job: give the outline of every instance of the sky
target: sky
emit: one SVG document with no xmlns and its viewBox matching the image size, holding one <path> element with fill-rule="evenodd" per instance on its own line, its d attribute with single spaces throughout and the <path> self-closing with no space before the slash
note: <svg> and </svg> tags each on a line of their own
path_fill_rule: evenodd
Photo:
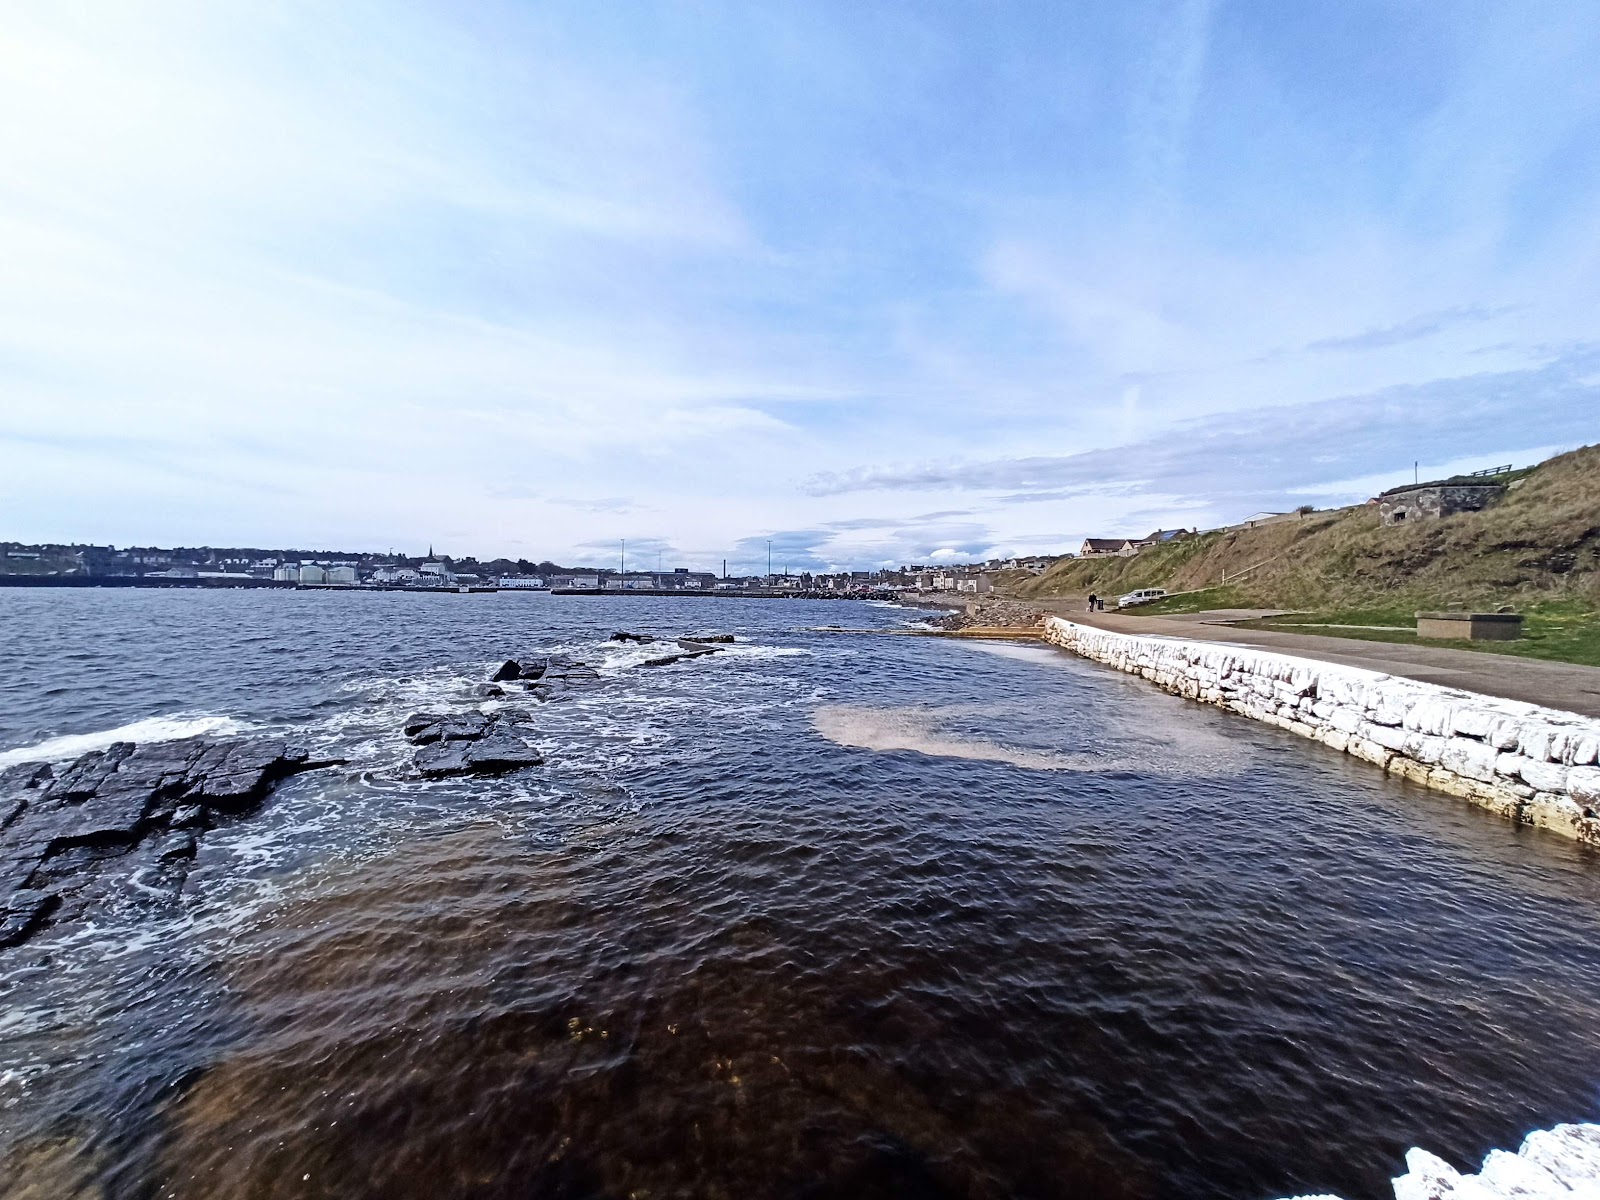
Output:
<svg viewBox="0 0 1600 1200">
<path fill-rule="evenodd" d="M 452 552 L 610 565 L 626 538 L 630 561 L 739 572 L 774 566 L 819 570 L 1062 552 L 1083 539 L 1233 522 L 1257 511 L 1353 503 L 1413 475 L 1517 464 L 1600 438 L 1600 7 L 1540 0 L 1219 0 L 498 2 L 401 0 L 10 0 L 0 18 L 0 539 Z"/>
</svg>

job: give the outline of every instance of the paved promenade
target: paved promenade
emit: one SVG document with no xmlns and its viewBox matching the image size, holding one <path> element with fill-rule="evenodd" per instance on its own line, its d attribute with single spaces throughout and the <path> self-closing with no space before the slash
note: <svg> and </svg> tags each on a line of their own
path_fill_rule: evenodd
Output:
<svg viewBox="0 0 1600 1200">
<path fill-rule="evenodd" d="M 1222 622 L 1268 615 L 1268 610 L 1234 610 L 1173 616 L 1132 616 L 1111 612 L 1088 614 L 1082 601 L 1033 601 L 1039 607 L 1067 619 L 1114 632 L 1225 643 L 1346 665 L 1600 718 L 1600 667 L 1594 667 L 1434 646 L 1398 644 L 1285 632 L 1234 628 Z"/>
</svg>

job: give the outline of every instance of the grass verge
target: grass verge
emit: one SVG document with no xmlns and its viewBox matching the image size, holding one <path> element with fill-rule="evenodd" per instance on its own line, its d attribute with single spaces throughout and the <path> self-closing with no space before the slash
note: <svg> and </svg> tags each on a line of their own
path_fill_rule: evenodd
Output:
<svg viewBox="0 0 1600 1200">
<path fill-rule="evenodd" d="M 1595 666 L 1600 666 L 1600 612 L 1579 601 L 1551 601 L 1530 606 L 1524 610 L 1523 639 L 1512 642 L 1424 639 L 1416 637 L 1414 610 L 1372 607 L 1303 613 L 1237 624 L 1234 628 L 1272 630 L 1403 644 L 1438 646 Z"/>
</svg>

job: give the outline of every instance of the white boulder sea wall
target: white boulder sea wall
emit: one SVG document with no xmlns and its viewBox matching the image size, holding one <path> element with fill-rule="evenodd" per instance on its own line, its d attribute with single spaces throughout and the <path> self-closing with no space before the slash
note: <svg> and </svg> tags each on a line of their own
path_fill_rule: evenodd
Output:
<svg viewBox="0 0 1600 1200">
<path fill-rule="evenodd" d="M 1600 1200 L 1600 1126 L 1589 1124 L 1567 1124 L 1529 1134 L 1516 1154 L 1495 1150 L 1487 1156 L 1478 1175 L 1463 1175 L 1426 1150 L 1412 1149 L 1406 1156 L 1407 1173 L 1392 1180 L 1395 1200 Z M 1291 1200 L 1340 1200 L 1335 1195 L 1299 1196 Z"/>
<path fill-rule="evenodd" d="M 1055 645 L 1154 682 L 1165 690 L 1284 728 L 1375 764 L 1389 773 L 1474 802 L 1519 823 L 1547 829 L 1600 847 L 1600 721 L 1527 703 L 1496 698 L 1362 669 L 1240 647 L 1157 636 L 1120 634 L 1053 617 L 1045 622 L 1045 637 Z"/>
</svg>

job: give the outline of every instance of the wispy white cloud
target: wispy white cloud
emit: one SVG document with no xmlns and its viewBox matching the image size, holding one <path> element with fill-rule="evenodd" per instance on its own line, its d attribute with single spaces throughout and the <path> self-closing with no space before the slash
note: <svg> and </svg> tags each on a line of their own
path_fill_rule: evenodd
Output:
<svg viewBox="0 0 1600 1200">
<path fill-rule="evenodd" d="M 219 542 L 522 545 L 544 558 L 622 537 L 649 539 L 705 566 L 789 529 L 793 554 L 834 565 L 1066 543 L 1086 528 L 1159 514 L 1382 471 L 1416 429 L 1464 454 L 1498 443 L 1499 419 L 1515 413 L 1531 446 L 1566 443 L 1574 407 L 1593 403 L 1575 376 L 1600 298 L 1600 153 L 1586 133 L 1600 116 L 1599 35 L 1583 4 L 1552 4 L 1538 22 L 1510 14 L 1380 14 L 1352 41 L 1327 11 L 1176 0 L 996 13 L 823 4 L 787 9 L 659 4 L 502 6 L 171 0 L 141 6 L 23 0 L 0 15 L 0 112 L 0 192 L 0 489 L 10 537 Z M 1453 405 L 1459 393 L 1469 413 L 1451 429 L 1381 417 L 1393 396 Z M 1207 443 L 1270 465 L 1254 483 L 1204 468 Z M 1375 412 L 1389 442 L 1327 415 Z M 1306 469 L 1322 438 L 1339 440 L 1338 461 Z"/>
</svg>

